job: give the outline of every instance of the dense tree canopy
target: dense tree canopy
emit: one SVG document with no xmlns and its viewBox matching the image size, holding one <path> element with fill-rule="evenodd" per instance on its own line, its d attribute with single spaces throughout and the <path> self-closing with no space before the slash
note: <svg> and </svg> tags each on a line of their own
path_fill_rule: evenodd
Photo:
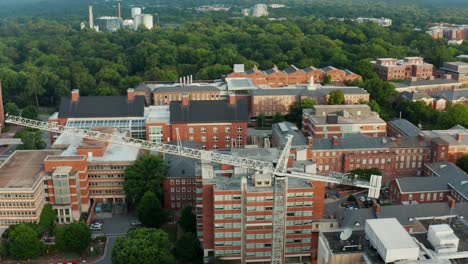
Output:
<svg viewBox="0 0 468 264">
<path fill-rule="evenodd" d="M 91 241 L 91 233 L 87 225 L 82 222 L 77 223 L 72 223 L 67 225 L 57 226 L 55 229 L 55 239 L 57 248 L 62 251 L 68 252 L 72 252 L 80 254 L 88 247 Z"/>
<path fill-rule="evenodd" d="M 112 251 L 112 263 L 117 264 L 153 264 L 157 259 L 157 263 L 162 264 L 175 264 L 175 257 L 170 253 L 171 245 L 167 233 L 159 229 L 147 228 L 137 228 L 129 231 L 126 238 L 118 238 Z"/>
<path fill-rule="evenodd" d="M 189 232 L 196 233 L 196 216 L 193 212 L 193 208 L 191 206 L 187 206 L 182 209 L 180 218 L 178 223 L 182 228 L 185 232 Z"/>
<path fill-rule="evenodd" d="M 143 196 L 138 203 L 137 208 L 137 214 L 138 218 L 144 226 L 149 227 L 154 227 L 159 228 L 165 221 L 167 217 L 167 213 L 165 211 L 162 207 L 160 201 L 154 193 L 150 191 L 146 191 Z"/>
<path fill-rule="evenodd" d="M 45 247 L 43 243 L 39 241 L 38 236 L 36 230 L 29 226 L 25 224 L 19 224 L 19 225 L 12 227 L 9 233 L 9 254 L 16 259 L 30 259 L 41 255 L 44 253 Z"/>
<path fill-rule="evenodd" d="M 342 105 L 346 104 L 346 102 L 343 91 L 341 90 L 335 90 L 337 91 L 332 91 L 329 95 L 328 104 L 331 105 Z"/>
<path fill-rule="evenodd" d="M 42 132 L 35 129 L 32 129 L 26 128 L 17 132 L 14 136 L 14 138 L 20 138 L 23 144 L 17 146 L 17 149 L 22 150 L 28 150 L 43 149 L 47 146 L 45 142 L 43 141 L 42 136 Z"/>
<path fill-rule="evenodd" d="M 190 232 L 187 232 L 182 235 L 176 242 L 175 247 L 175 254 L 177 258 L 182 260 L 191 261 L 193 264 L 198 258 L 198 260 L 202 259 L 203 255 L 203 252 L 201 248 L 200 243 L 197 238 L 195 234 Z"/>
<path fill-rule="evenodd" d="M 145 193 L 149 191 L 156 195 L 156 197 L 162 204 L 163 198 L 163 193 L 162 182 L 165 177 L 165 165 L 164 161 L 160 156 L 148 155 L 143 155 L 131 166 L 126 169 L 124 175 L 125 178 L 124 187 L 127 198 L 131 203 L 137 204 Z"/>
</svg>

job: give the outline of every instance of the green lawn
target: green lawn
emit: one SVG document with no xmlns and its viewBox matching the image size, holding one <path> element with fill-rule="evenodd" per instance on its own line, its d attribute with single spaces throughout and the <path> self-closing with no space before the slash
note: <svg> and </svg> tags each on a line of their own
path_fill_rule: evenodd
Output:
<svg viewBox="0 0 468 264">
<path fill-rule="evenodd" d="M 168 233 L 169 239 L 171 242 L 175 243 L 177 239 L 177 225 L 175 224 L 168 224 L 170 225 L 163 226 L 161 229 Z"/>
</svg>

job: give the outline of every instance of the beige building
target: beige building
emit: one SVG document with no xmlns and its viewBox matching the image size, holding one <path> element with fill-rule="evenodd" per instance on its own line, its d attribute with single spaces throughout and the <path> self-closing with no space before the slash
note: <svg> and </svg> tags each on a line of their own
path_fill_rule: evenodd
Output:
<svg viewBox="0 0 468 264">
<path fill-rule="evenodd" d="M 60 152 L 49 150 L 29 150 L 27 151 L 16 151 L 1 165 L 0 170 L 0 226 L 8 226 L 23 223 L 33 223 L 38 222 L 40 215 L 48 197 L 48 189 L 44 188 L 44 176 L 46 175 L 43 164 L 44 159 L 48 156 L 57 154 Z"/>
</svg>

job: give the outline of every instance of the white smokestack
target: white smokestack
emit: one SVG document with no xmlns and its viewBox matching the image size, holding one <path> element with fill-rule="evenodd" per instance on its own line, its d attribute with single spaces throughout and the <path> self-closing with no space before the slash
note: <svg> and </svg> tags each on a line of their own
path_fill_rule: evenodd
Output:
<svg viewBox="0 0 468 264">
<path fill-rule="evenodd" d="M 190 84 L 194 83 L 193 82 L 193 75 L 190 75 Z"/>
<path fill-rule="evenodd" d="M 93 10 L 93 6 L 91 5 L 89 5 L 89 25 L 90 29 L 94 30 L 94 25 Z"/>
</svg>

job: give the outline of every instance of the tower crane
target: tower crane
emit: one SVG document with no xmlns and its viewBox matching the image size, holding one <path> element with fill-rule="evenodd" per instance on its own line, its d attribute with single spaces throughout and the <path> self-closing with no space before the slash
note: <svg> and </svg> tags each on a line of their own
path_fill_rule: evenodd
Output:
<svg viewBox="0 0 468 264">
<path fill-rule="evenodd" d="M 258 172 L 271 174 L 274 179 L 273 232 L 273 238 L 271 258 L 271 264 L 285 264 L 285 241 L 287 201 L 287 181 L 289 177 L 299 178 L 308 180 L 332 183 L 369 189 L 368 196 L 372 198 L 378 198 L 380 192 L 382 176 L 376 175 L 372 175 L 370 181 L 363 181 L 350 174 L 334 173 L 328 176 L 317 175 L 313 174 L 293 171 L 288 171 L 287 165 L 292 144 L 292 135 L 287 135 L 287 141 L 276 163 L 252 159 L 243 157 L 239 157 L 212 151 L 183 147 L 179 139 L 177 145 L 173 145 L 159 142 L 152 142 L 144 140 L 112 134 L 66 126 L 9 115 L 7 114 L 5 122 L 9 123 L 51 132 L 123 145 L 136 147 L 137 148 L 201 160 L 240 167 L 257 171 Z"/>
</svg>

